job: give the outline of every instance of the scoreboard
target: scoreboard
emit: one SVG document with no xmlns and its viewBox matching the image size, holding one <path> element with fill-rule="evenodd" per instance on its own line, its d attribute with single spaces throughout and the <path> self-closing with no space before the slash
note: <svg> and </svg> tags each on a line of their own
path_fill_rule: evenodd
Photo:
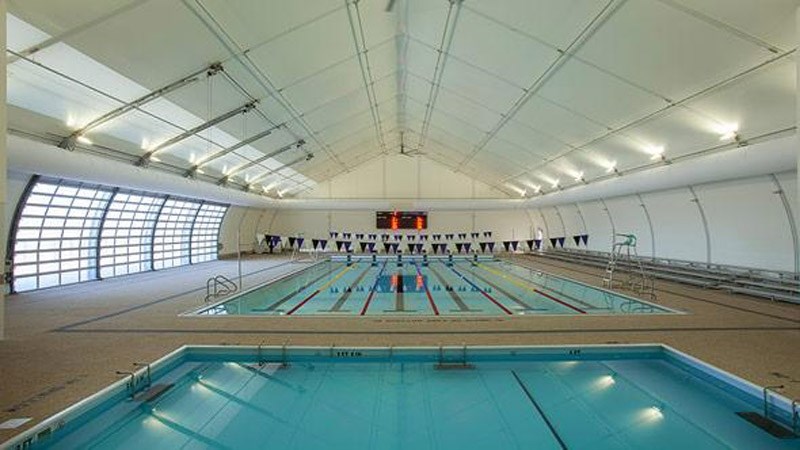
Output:
<svg viewBox="0 0 800 450">
<path fill-rule="evenodd" d="M 394 230 L 401 229 L 413 229 L 420 230 L 427 229 L 428 220 L 427 217 L 427 212 L 417 211 L 376 211 L 376 229 L 390 229 Z"/>
</svg>

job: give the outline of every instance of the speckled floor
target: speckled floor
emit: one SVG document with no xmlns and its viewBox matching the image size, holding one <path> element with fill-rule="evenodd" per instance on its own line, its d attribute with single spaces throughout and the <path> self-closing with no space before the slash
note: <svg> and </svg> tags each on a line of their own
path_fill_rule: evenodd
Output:
<svg viewBox="0 0 800 450">
<path fill-rule="evenodd" d="M 758 384 L 784 384 L 784 395 L 800 398 L 800 307 L 657 280 L 658 303 L 690 313 L 685 315 L 621 316 L 524 316 L 477 318 L 407 318 L 352 317 L 330 318 L 300 317 L 178 317 L 181 313 L 203 304 L 205 280 L 216 273 L 236 278 L 236 261 L 218 261 L 212 263 L 11 296 L 6 299 L 6 339 L 0 342 L 0 422 L 16 417 L 31 417 L 35 420 L 15 430 L 0 430 L 0 442 L 116 380 L 115 370 L 128 370 L 135 361 L 152 361 L 183 344 L 272 344 L 359 346 L 404 345 L 504 345 L 628 343 L 665 343 Z M 302 267 L 281 256 L 247 258 L 243 264 L 245 289 Z M 600 270 L 536 257 L 515 257 L 516 262 L 593 284 L 600 283 Z"/>
</svg>

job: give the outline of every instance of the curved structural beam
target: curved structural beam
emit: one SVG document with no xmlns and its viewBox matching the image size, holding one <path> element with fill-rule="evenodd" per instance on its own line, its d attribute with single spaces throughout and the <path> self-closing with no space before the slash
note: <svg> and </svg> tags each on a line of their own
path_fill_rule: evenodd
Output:
<svg viewBox="0 0 800 450">
<path fill-rule="evenodd" d="M 566 229 L 564 220 L 560 210 L 558 206 L 554 206 L 555 211 L 558 218 L 561 224 L 562 228 L 562 236 L 566 238 Z"/>
<path fill-rule="evenodd" d="M 649 212 L 645 203 L 641 195 L 637 193 L 636 196 L 639 202 L 639 206 L 641 207 L 643 211 L 647 221 L 651 239 L 651 257 L 656 258 L 656 243 L 653 224 Z"/>
<path fill-rule="evenodd" d="M 589 234 L 585 219 L 585 218 L 581 209 L 579 203 L 575 202 L 575 206 L 582 225 L 582 229 L 584 234 Z"/>
<path fill-rule="evenodd" d="M 794 272 L 800 272 L 800 244 L 798 241 L 797 227 L 791 205 L 780 182 L 775 174 L 770 174 L 770 176 L 777 189 L 773 193 L 779 196 L 787 216 L 787 220 L 790 230 L 792 236 Z"/>
<path fill-rule="evenodd" d="M 688 189 L 692 197 L 690 201 L 696 204 L 697 206 L 703 227 L 706 241 L 706 262 L 711 263 L 712 248 L 711 247 L 711 238 L 708 224 L 706 216 L 703 207 L 692 186 L 687 186 Z"/>
</svg>

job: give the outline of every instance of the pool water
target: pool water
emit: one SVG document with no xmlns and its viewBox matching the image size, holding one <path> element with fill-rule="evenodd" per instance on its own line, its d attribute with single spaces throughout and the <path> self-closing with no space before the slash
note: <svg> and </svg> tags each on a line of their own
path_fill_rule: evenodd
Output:
<svg viewBox="0 0 800 450">
<path fill-rule="evenodd" d="M 448 364 L 440 365 L 430 356 L 416 355 L 360 361 L 360 351 L 331 351 L 329 355 L 291 360 L 285 365 L 275 361 L 262 363 L 235 354 L 184 359 L 152 382 L 173 384 L 164 394 L 150 401 L 118 399 L 47 439 L 42 448 L 75 449 L 194 449 L 198 448 L 241 449 L 577 449 L 800 449 L 800 439 L 778 439 L 734 414 L 738 411 L 760 411 L 760 403 L 660 353 L 603 353 L 574 358 L 543 356 L 484 358 L 470 355 L 465 366 L 452 351 Z"/>
<path fill-rule="evenodd" d="M 500 260 L 486 260 L 474 261 L 467 258 L 456 258 L 450 263 L 446 258 L 435 258 L 424 262 L 419 258 L 404 260 L 401 266 L 392 258 L 379 259 L 357 258 L 350 264 L 342 260 L 322 262 L 285 278 L 241 294 L 226 301 L 201 310 L 200 315 L 429 315 L 485 316 L 537 314 L 661 314 L 675 312 L 653 304 Z"/>
</svg>

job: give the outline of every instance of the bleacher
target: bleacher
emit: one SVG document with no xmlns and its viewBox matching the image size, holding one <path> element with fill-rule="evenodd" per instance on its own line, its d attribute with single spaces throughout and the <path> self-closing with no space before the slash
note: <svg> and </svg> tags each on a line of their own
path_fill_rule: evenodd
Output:
<svg viewBox="0 0 800 450">
<path fill-rule="evenodd" d="M 663 258 L 637 257 L 648 273 L 657 278 L 709 289 L 716 289 L 775 300 L 800 304 L 800 280 L 797 273 L 700 262 Z M 541 252 L 528 253 L 530 255 L 601 268 L 605 268 L 610 256 L 608 252 L 564 248 L 551 249 Z M 629 271 L 635 268 L 635 262 L 620 261 L 618 270 Z"/>
</svg>

